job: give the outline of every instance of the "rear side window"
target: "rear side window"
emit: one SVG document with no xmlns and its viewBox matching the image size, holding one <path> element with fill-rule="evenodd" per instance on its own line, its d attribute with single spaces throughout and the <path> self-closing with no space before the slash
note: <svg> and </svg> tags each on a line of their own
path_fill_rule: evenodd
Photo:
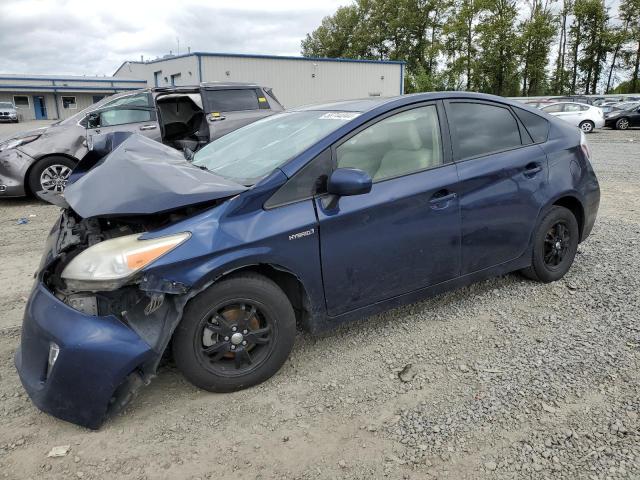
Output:
<svg viewBox="0 0 640 480">
<path fill-rule="evenodd" d="M 563 104 L 557 103 L 559 104 L 554 104 L 547 106 L 543 107 L 542 110 L 548 113 L 555 113 L 562 112 L 563 110 Z"/>
<path fill-rule="evenodd" d="M 453 102 L 449 104 L 448 110 L 450 123 L 456 139 L 457 159 L 463 159 L 511 149 L 522 145 L 518 124 L 508 108 L 478 103 Z"/>
<path fill-rule="evenodd" d="M 514 111 L 532 138 L 535 143 L 543 142 L 547 139 L 549 127 L 549 123 L 543 118 L 538 115 L 516 107 L 514 107 Z"/>
<path fill-rule="evenodd" d="M 243 89 L 233 90 L 230 89 L 226 90 L 206 90 L 202 92 L 204 105 L 207 113 L 256 110 L 260 109 L 260 103 L 258 95 L 255 89 Z"/>
</svg>

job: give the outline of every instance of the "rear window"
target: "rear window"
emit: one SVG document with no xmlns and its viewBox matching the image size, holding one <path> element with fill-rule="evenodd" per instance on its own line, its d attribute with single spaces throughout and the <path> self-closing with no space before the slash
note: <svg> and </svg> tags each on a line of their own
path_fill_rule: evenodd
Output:
<svg viewBox="0 0 640 480">
<path fill-rule="evenodd" d="M 540 116 L 514 106 L 514 111 L 532 138 L 535 143 L 543 142 L 547 139 L 549 127 L 549 122 Z"/>
<path fill-rule="evenodd" d="M 457 159 L 463 159 L 511 149 L 522 145 L 519 128 L 515 118 L 507 108 L 487 104 L 455 102 L 450 104 L 451 117 L 450 122 L 455 133 L 457 144 Z"/>
<path fill-rule="evenodd" d="M 207 113 L 218 112 L 226 112 L 239 111 L 256 110 L 260 109 L 260 105 L 258 95 L 255 89 L 240 89 L 236 90 L 228 89 L 226 90 L 206 90 L 202 92 L 204 105 Z"/>
</svg>

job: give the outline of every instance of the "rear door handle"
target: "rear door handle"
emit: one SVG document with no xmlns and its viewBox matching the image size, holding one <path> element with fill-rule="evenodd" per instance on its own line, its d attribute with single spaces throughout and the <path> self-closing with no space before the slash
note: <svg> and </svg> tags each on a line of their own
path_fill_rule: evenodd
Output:
<svg viewBox="0 0 640 480">
<path fill-rule="evenodd" d="M 150 130 L 156 129 L 158 127 L 155 125 L 143 125 L 144 126 L 140 126 L 139 130 L 140 128 L 141 131 Z"/>
<path fill-rule="evenodd" d="M 450 192 L 447 190 L 441 190 L 435 193 L 434 193 L 429 202 L 432 208 L 437 210 L 446 208 L 451 200 L 454 200 L 458 195 L 454 192 Z"/>
<path fill-rule="evenodd" d="M 536 175 L 540 172 L 542 171 L 542 167 L 540 164 L 536 163 L 529 163 L 525 168 L 525 170 L 524 175 L 528 177 L 532 177 Z"/>
</svg>

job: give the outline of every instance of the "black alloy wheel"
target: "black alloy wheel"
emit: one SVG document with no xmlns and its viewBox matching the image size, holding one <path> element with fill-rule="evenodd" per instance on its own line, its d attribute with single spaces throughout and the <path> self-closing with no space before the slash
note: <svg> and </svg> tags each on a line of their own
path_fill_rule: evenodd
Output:
<svg viewBox="0 0 640 480">
<path fill-rule="evenodd" d="M 277 372 L 287 358 L 293 346 L 296 332 L 296 320 L 292 305 L 284 292 L 270 279 L 255 273 L 240 273 L 218 281 L 189 301 L 185 308 L 183 317 L 174 334 L 172 345 L 174 358 L 179 369 L 190 382 L 203 389 L 216 392 L 229 392 L 249 387 L 265 381 Z"/>
<path fill-rule="evenodd" d="M 215 374 L 235 376 L 244 374 L 253 368 L 257 368 L 269 355 L 273 349 L 276 326 L 272 320 L 260 310 L 260 306 L 250 299 L 241 299 L 228 305 L 216 306 L 201 319 L 200 326 L 201 336 L 194 336 L 194 348 L 203 367 Z"/>
<path fill-rule="evenodd" d="M 551 269 L 558 268 L 564 261 L 569 251 L 571 243 L 571 238 L 569 228 L 564 221 L 559 221 L 550 228 L 546 233 L 544 244 L 544 261 L 546 266 Z"/>
<path fill-rule="evenodd" d="M 552 206 L 544 215 L 538 225 L 534 234 L 532 250 L 531 266 L 521 271 L 528 278 L 546 283 L 561 279 L 568 271 L 573 263 L 576 254 L 579 241 L 579 229 L 577 220 L 573 213 L 566 208 L 559 206 Z"/>
</svg>

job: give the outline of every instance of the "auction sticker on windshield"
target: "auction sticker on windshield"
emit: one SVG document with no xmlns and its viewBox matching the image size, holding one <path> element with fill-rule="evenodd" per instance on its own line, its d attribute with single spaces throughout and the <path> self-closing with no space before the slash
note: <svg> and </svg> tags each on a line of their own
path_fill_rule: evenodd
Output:
<svg viewBox="0 0 640 480">
<path fill-rule="evenodd" d="M 352 120 L 361 114 L 357 112 L 328 112 L 319 117 L 319 119 L 324 120 L 340 120 L 347 121 Z"/>
</svg>

